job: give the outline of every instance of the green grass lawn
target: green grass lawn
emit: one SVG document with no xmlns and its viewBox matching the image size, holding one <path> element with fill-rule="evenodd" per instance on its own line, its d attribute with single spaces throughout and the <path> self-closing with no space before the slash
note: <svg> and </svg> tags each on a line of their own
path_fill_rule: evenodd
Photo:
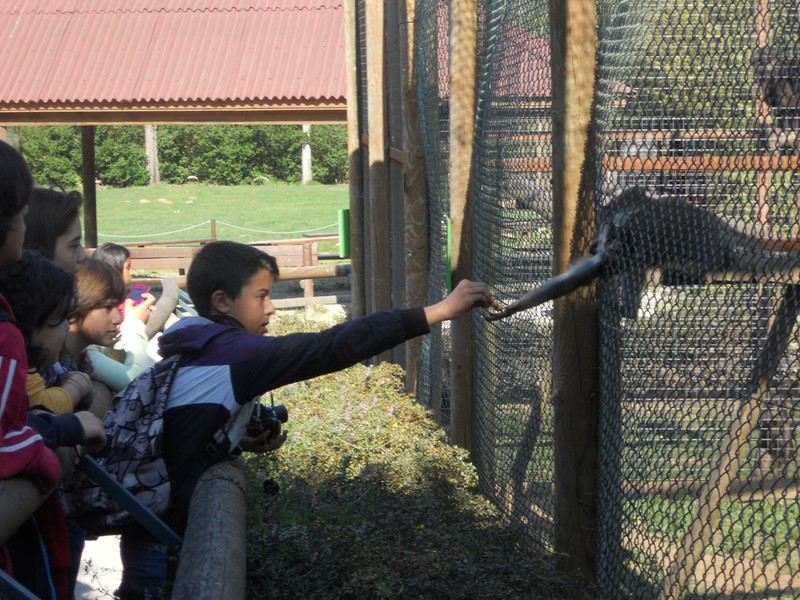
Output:
<svg viewBox="0 0 800 600">
<path fill-rule="evenodd" d="M 338 210 L 349 207 L 348 185 L 295 185 L 271 183 L 250 186 L 173 185 L 163 184 L 144 187 L 118 189 L 104 188 L 97 190 L 98 243 L 169 239 L 189 239 L 209 237 L 211 231 L 210 220 L 216 219 L 216 235 L 220 239 L 248 242 L 302 237 L 306 233 L 338 233 Z"/>
</svg>

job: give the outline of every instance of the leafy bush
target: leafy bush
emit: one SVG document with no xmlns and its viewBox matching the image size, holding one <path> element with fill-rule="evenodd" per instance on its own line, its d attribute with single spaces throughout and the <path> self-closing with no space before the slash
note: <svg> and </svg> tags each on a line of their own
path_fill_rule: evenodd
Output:
<svg viewBox="0 0 800 600">
<path fill-rule="evenodd" d="M 198 164 L 195 157 L 201 152 L 202 130 L 198 127 L 170 126 L 158 126 L 157 131 L 160 175 L 162 182 L 177 183 L 184 183 L 189 176 L 201 177 Z"/>
<path fill-rule="evenodd" d="M 18 148 L 30 166 L 36 184 L 43 187 L 61 186 L 67 189 L 74 189 L 80 186 L 81 178 L 81 138 L 79 128 L 72 126 L 59 126 L 55 127 L 21 127 L 14 129 L 18 136 Z"/>
<path fill-rule="evenodd" d="M 239 185 L 252 183 L 259 178 L 296 183 L 301 180 L 301 155 L 303 145 L 310 140 L 299 125 L 268 125 L 261 126 L 227 125 L 192 126 L 167 125 L 157 127 L 160 173 L 164 182 L 182 184 L 192 176 L 205 183 L 220 185 Z M 20 150 L 31 166 L 35 179 L 39 185 L 60 185 L 66 188 L 80 187 L 81 177 L 81 135 L 78 126 L 17 128 Z M 100 126 L 96 132 L 96 160 L 97 178 L 107 185 L 117 187 L 145 185 L 149 181 L 144 146 L 144 128 L 140 126 Z M 344 182 L 347 178 L 346 127 L 320 125 L 311 127 L 313 177 L 321 183 Z"/>
<path fill-rule="evenodd" d="M 402 373 L 398 366 L 386 363 L 370 367 L 360 366 L 275 391 L 275 403 L 285 403 L 289 410 L 289 439 L 278 452 L 247 457 L 248 486 L 260 491 L 263 480 L 278 482 L 279 493 L 248 493 L 248 599 L 416 598 L 457 599 L 466 598 L 580 598 L 576 586 L 555 573 L 551 558 L 533 550 L 521 532 L 505 525 L 494 507 L 477 492 L 477 474 L 464 451 L 449 445 L 425 409 L 403 392 Z M 290 324 L 283 317 L 271 327 L 277 334 L 308 327 Z"/>
<path fill-rule="evenodd" d="M 310 143 L 312 151 L 312 172 L 314 181 L 324 184 L 343 183 L 349 179 L 348 168 L 347 129 L 346 125 L 312 125 L 310 132 Z"/>
<path fill-rule="evenodd" d="M 96 154 L 95 158 L 97 178 L 105 184 L 114 187 L 126 187 L 146 185 L 149 181 L 149 173 L 147 169 L 147 160 L 144 145 L 144 128 L 140 126 L 102 126 L 97 128 L 96 135 Z"/>
<path fill-rule="evenodd" d="M 301 150 L 306 137 L 299 126 L 215 126 L 163 126 L 158 128 L 159 154 L 162 179 L 171 183 L 184 183 L 189 176 L 195 176 L 202 182 L 220 185 L 238 185 L 251 183 L 258 177 L 290 182 L 299 182 L 301 177 Z"/>
<path fill-rule="evenodd" d="M 282 126 L 266 126 L 257 128 L 257 141 L 260 159 L 265 168 L 265 174 L 270 178 L 291 183 L 297 183 L 301 181 L 302 173 L 301 158 L 303 145 L 308 141 L 307 133 L 303 132 L 301 126 L 286 125 Z"/>
<path fill-rule="evenodd" d="M 41 186 L 60 186 L 66 189 L 81 188 L 81 128 L 74 126 L 53 126 L 49 127 L 27 127 L 17 128 L 19 150 L 29 163 L 36 183 Z M 105 184 L 115 187 L 145 185 L 149 179 L 144 148 L 144 132 L 142 127 L 102 126 L 96 128 L 95 141 L 96 177 Z"/>
</svg>

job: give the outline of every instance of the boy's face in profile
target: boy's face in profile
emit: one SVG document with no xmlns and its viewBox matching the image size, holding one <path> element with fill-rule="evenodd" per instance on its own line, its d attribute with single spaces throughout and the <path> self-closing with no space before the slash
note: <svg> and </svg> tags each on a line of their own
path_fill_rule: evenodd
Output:
<svg viewBox="0 0 800 600">
<path fill-rule="evenodd" d="M 221 312 L 237 319 L 248 333 L 262 335 L 266 333 L 270 318 L 275 312 L 275 308 L 271 301 L 271 291 L 273 283 L 273 277 L 266 269 L 259 269 L 250 279 L 248 283 L 244 286 L 236 299 L 227 298 L 226 308 L 217 309 Z"/>
<path fill-rule="evenodd" d="M 24 218 L 28 210 L 26 206 L 10 219 L 6 233 L 5 243 L 0 248 L 0 265 L 6 265 L 14 263 L 21 259 L 26 228 Z"/>
</svg>

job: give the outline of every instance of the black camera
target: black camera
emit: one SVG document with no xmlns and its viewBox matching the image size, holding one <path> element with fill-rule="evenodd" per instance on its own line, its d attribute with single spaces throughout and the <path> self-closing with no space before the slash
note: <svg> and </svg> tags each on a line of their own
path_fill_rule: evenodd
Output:
<svg viewBox="0 0 800 600">
<path fill-rule="evenodd" d="M 284 405 L 278 405 L 268 406 L 260 403 L 255 405 L 249 422 L 246 428 L 247 435 L 251 437 L 257 437 L 266 431 L 270 432 L 268 438 L 269 440 L 273 439 L 279 435 L 281 431 L 281 424 L 288 422 L 288 411 Z"/>
</svg>

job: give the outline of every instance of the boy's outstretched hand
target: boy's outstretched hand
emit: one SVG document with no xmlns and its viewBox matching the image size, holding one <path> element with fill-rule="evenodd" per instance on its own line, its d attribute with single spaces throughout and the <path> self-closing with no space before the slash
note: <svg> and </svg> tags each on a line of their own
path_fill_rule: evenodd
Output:
<svg viewBox="0 0 800 600">
<path fill-rule="evenodd" d="M 494 301 L 487 284 L 479 282 L 473 282 L 465 279 L 460 281 L 454 290 L 445 298 L 441 301 L 424 309 L 428 324 L 432 325 L 442 321 L 455 319 L 469 310 L 478 307 L 490 307 Z"/>
<path fill-rule="evenodd" d="M 245 435 L 240 439 L 239 444 L 240 448 L 244 451 L 253 452 L 267 452 L 275 450 L 281 447 L 286 440 L 287 436 L 287 431 L 283 430 L 276 436 L 272 436 L 268 429 L 256 437 Z"/>
</svg>

